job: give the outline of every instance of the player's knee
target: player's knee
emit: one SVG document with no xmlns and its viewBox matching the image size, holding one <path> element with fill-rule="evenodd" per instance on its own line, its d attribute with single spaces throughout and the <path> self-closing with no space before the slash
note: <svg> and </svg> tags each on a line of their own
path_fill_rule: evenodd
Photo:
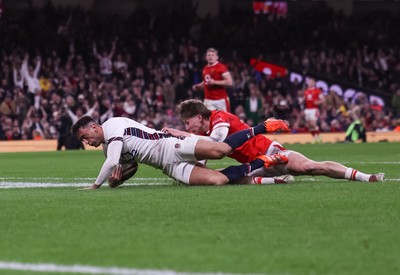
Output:
<svg viewBox="0 0 400 275">
<path fill-rule="evenodd" d="M 229 155 L 232 151 L 232 149 L 228 144 L 221 142 L 222 143 L 218 143 L 222 145 L 218 147 L 218 154 L 219 158 L 223 158 Z"/>
<path fill-rule="evenodd" d="M 210 184 L 215 185 L 223 185 L 227 184 L 229 180 L 228 179 L 225 175 L 221 174 L 222 175 L 217 175 L 209 179 L 211 180 Z"/>
<path fill-rule="evenodd" d="M 221 159 L 227 156 L 228 154 L 228 152 L 225 152 L 227 151 L 220 148 L 215 148 L 209 151 L 210 156 L 211 154 L 212 159 Z"/>
<path fill-rule="evenodd" d="M 224 179 L 219 179 L 215 181 L 214 180 L 214 185 L 220 186 L 223 185 L 227 184 L 227 181 Z"/>
</svg>

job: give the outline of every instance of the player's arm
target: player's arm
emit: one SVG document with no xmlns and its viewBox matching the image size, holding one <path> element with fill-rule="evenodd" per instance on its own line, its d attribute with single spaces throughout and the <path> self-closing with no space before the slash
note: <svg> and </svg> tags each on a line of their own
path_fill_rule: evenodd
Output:
<svg viewBox="0 0 400 275">
<path fill-rule="evenodd" d="M 102 167 L 96 180 L 91 189 L 96 189 L 100 187 L 109 177 L 113 172 L 116 167 L 118 166 L 121 153 L 123 144 L 122 139 L 120 140 L 118 139 L 112 142 L 108 145 L 107 152 L 107 157 L 105 162 L 104 162 Z"/>
<path fill-rule="evenodd" d="M 208 141 L 213 141 L 213 139 L 211 137 L 207 136 L 197 135 L 187 132 L 175 129 L 174 128 L 164 127 L 161 131 L 165 133 L 170 134 L 173 136 L 180 136 L 191 137 L 195 137 L 201 139 L 210 140 Z"/>
<path fill-rule="evenodd" d="M 211 85 L 217 85 L 227 87 L 229 87 L 233 85 L 233 82 L 232 77 L 229 71 L 228 71 L 224 73 L 223 72 L 222 77 L 224 79 L 220 80 L 215 80 L 211 78 L 209 79 L 207 83 Z"/>
<path fill-rule="evenodd" d="M 192 90 L 197 91 L 195 90 L 200 90 L 204 88 L 204 81 L 201 82 L 192 86 Z"/>
<path fill-rule="evenodd" d="M 219 126 L 215 126 L 213 130 L 209 136 L 204 136 L 192 134 L 189 135 L 192 137 L 194 137 L 198 138 L 212 141 L 217 142 L 222 142 L 227 137 L 229 130 L 229 124 L 221 123 L 217 125 Z"/>
<path fill-rule="evenodd" d="M 182 136 L 187 137 L 191 136 L 191 134 L 187 132 L 172 128 L 167 127 L 163 127 L 161 131 L 167 134 L 169 134 L 176 137 L 178 136 Z"/>
<path fill-rule="evenodd" d="M 220 123 L 216 125 L 215 125 L 213 130 L 209 135 L 212 140 L 217 142 L 221 142 L 226 139 L 227 135 L 228 137 L 229 128 L 229 124 L 227 123 Z"/>
<path fill-rule="evenodd" d="M 226 137 L 230 128 L 225 125 L 223 127 L 221 124 L 221 126 L 213 130 L 213 131 L 209 136 L 197 135 L 183 131 L 167 127 L 165 127 L 161 130 L 165 133 L 172 134 L 170 135 L 176 136 L 195 137 L 201 139 L 212 141 L 220 142 L 224 140 Z"/>
</svg>

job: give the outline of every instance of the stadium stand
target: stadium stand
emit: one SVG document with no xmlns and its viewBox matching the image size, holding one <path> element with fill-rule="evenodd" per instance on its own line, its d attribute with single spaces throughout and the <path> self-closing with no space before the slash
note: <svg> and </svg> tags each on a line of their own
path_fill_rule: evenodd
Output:
<svg viewBox="0 0 400 275">
<path fill-rule="evenodd" d="M 321 115 L 320 127 L 322 132 L 344 132 L 353 120 L 351 114 L 354 107 L 359 111 L 361 120 L 367 132 L 391 131 L 400 125 L 399 99 L 400 83 L 400 58 L 398 18 L 384 13 L 375 13 L 360 17 L 350 17 L 327 8 L 315 10 L 311 7 L 302 14 L 285 18 L 265 18 L 237 9 L 225 10 L 217 17 L 197 17 L 194 6 L 189 4 L 154 12 L 148 11 L 141 7 L 129 17 L 102 17 L 80 7 L 53 7 L 49 1 L 43 9 L 28 8 L 19 16 L 9 16 L 5 12 L 0 21 L 1 36 L 0 99 L 0 140 L 25 140 L 58 139 L 57 149 L 65 148 L 65 141 L 70 139 L 69 128 L 75 119 L 85 114 L 92 114 L 100 123 L 113 116 L 128 116 L 152 127 L 160 129 L 165 126 L 181 128 L 181 123 L 175 113 L 175 107 L 181 101 L 188 98 L 202 98 L 202 93 L 191 91 L 192 84 L 200 82 L 204 50 L 211 46 L 218 48 L 234 79 L 234 86 L 229 91 L 233 112 L 252 125 L 246 105 L 251 92 L 262 99 L 262 107 L 257 109 L 259 120 L 272 116 L 289 120 L 294 133 L 306 132 L 301 95 L 304 88 L 304 81 L 290 80 L 290 75 L 272 77 L 254 69 L 248 60 L 255 57 L 284 67 L 289 70 L 339 83 L 344 83 L 367 92 L 354 94 L 352 98 L 345 98 L 332 91 L 328 91 Z M 370 93 L 385 99 L 381 102 L 371 100 Z"/>
</svg>

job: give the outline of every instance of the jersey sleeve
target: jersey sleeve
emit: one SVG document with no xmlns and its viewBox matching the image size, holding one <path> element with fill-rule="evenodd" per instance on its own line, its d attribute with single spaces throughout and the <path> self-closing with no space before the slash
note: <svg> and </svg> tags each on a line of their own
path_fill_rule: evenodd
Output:
<svg viewBox="0 0 400 275">
<path fill-rule="evenodd" d="M 224 112 L 217 112 L 212 115 L 209 136 L 215 141 L 221 142 L 222 141 L 228 136 L 230 125 L 229 119 Z"/>
<path fill-rule="evenodd" d="M 222 76 L 223 75 L 227 73 L 229 73 L 227 66 L 224 64 L 220 63 L 219 69 Z"/>
<path fill-rule="evenodd" d="M 218 125 L 219 127 L 214 128 L 212 132 L 210 134 L 210 138 L 214 141 L 218 142 L 222 142 L 228 135 L 229 130 L 229 126 L 221 123 L 221 124 Z"/>
<path fill-rule="evenodd" d="M 125 125 L 121 124 L 117 121 L 106 121 L 102 126 L 107 144 L 103 146 L 103 150 L 105 150 L 106 159 L 96 179 L 95 184 L 101 186 L 108 178 L 111 174 L 113 170 L 118 164 L 121 156 L 121 152 L 123 147 L 123 137 L 125 129 Z"/>
<path fill-rule="evenodd" d="M 115 167 L 118 165 L 122 149 L 123 143 L 122 137 L 117 137 L 108 144 L 107 149 L 107 157 L 96 179 L 95 184 L 99 186 L 101 186 L 107 179 L 111 174 Z"/>
</svg>

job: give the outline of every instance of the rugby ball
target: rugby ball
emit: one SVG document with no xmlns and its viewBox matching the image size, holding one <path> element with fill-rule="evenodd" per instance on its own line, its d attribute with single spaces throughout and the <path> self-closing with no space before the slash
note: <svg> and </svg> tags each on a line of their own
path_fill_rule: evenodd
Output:
<svg viewBox="0 0 400 275">
<path fill-rule="evenodd" d="M 121 178 L 119 181 L 112 181 L 108 180 L 108 183 L 111 188 L 115 188 L 122 184 L 127 180 L 133 176 L 134 176 L 138 169 L 138 162 L 134 161 L 136 162 L 129 163 L 125 163 L 120 165 L 120 169 L 122 169 L 122 173 Z"/>
</svg>

